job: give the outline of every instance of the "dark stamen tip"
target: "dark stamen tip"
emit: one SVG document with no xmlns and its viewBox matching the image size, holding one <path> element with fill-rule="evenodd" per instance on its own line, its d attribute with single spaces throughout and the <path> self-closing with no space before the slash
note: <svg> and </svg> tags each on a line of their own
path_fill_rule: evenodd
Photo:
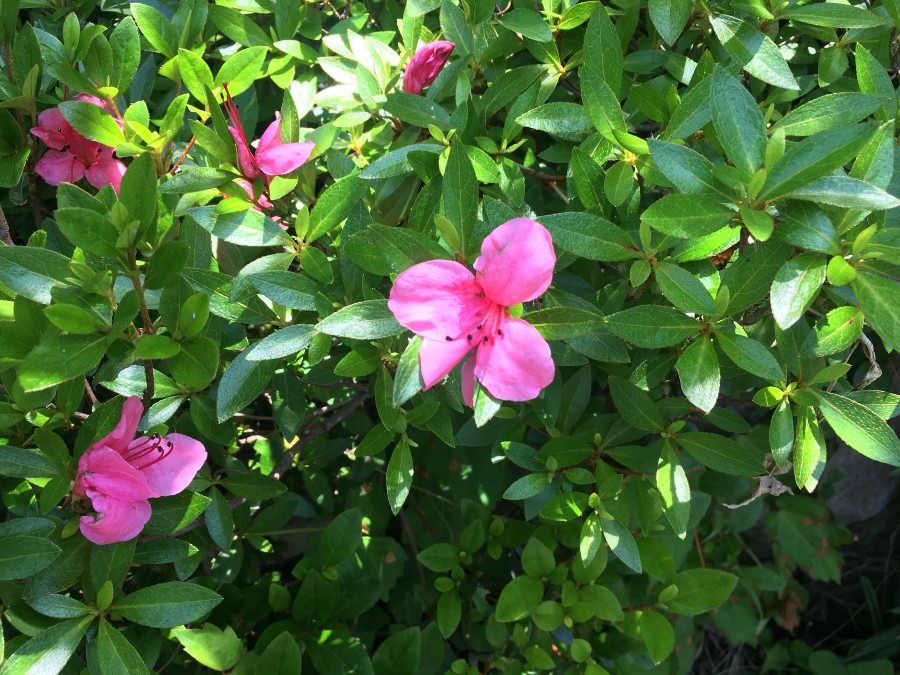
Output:
<svg viewBox="0 0 900 675">
<path fill-rule="evenodd" d="M 478 330 L 481 330 L 482 328 L 482 324 L 480 323 L 476 325 L 476 329 Z"/>
<path fill-rule="evenodd" d="M 470 333 L 468 336 L 467 334 L 467 339 L 470 343 L 472 341 L 473 337 Z"/>
<path fill-rule="evenodd" d="M 450 336 L 445 336 L 445 340 L 449 342 L 450 340 L 451 342 L 453 338 Z"/>
<path fill-rule="evenodd" d="M 484 336 L 483 339 L 483 343 L 488 343 L 489 339 L 489 337 L 488 336 Z"/>
</svg>

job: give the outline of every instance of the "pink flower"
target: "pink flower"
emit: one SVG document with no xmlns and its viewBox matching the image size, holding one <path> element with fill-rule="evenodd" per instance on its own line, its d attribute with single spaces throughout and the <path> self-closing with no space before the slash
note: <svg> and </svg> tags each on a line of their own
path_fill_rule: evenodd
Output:
<svg viewBox="0 0 900 675">
<path fill-rule="evenodd" d="M 410 61 L 404 74 L 403 88 L 405 92 L 413 94 L 420 94 L 422 89 L 432 84 L 445 65 L 455 47 L 454 43 L 446 41 L 436 41 L 425 45 L 416 52 Z"/>
<path fill-rule="evenodd" d="M 80 517 L 80 530 L 87 539 L 99 545 L 130 540 L 138 535 L 151 516 L 151 508 L 148 498 L 175 495 L 186 488 L 206 459 L 207 453 L 202 443 L 189 437 L 175 433 L 162 437 L 135 437 L 143 409 L 140 398 L 133 396 L 125 400 L 120 421 L 108 435 L 92 444 L 79 460 L 73 491 L 75 497 L 89 501 L 94 514 Z"/>
<path fill-rule="evenodd" d="M 554 378 L 554 367 L 549 346 L 531 324 L 510 314 L 509 307 L 538 298 L 550 285 L 556 259 L 550 234 L 541 224 L 526 218 L 516 218 L 501 225 L 483 240 L 481 255 L 474 263 L 475 275 L 458 262 L 443 260 L 433 260 L 414 265 L 398 275 L 390 292 L 389 307 L 400 324 L 423 338 L 420 354 L 420 367 L 426 389 L 439 382 L 470 353 L 475 352 L 462 366 L 463 394 L 467 404 L 472 405 L 475 378 L 495 398 L 513 401 L 533 400 Z"/>
<path fill-rule="evenodd" d="M 276 119 L 269 125 L 257 144 L 256 153 L 253 152 L 246 138 L 237 107 L 225 86 L 226 98 L 225 108 L 232 126 L 227 127 L 236 142 L 239 166 L 244 176 L 251 181 L 262 176 L 266 177 L 267 182 L 273 177 L 291 173 L 307 161 L 314 146 L 314 142 L 292 143 L 283 143 L 281 139 L 280 124 L 280 116 L 276 111 Z"/>
<path fill-rule="evenodd" d="M 112 184 L 117 194 L 125 171 L 125 164 L 113 157 L 113 148 L 87 139 L 72 127 L 56 107 L 42 111 L 38 117 L 38 126 L 30 130 L 32 134 L 40 139 L 49 148 L 35 166 L 35 170 L 48 183 L 55 186 L 62 182 L 74 183 L 86 176 L 90 184 L 99 189 L 108 184 Z M 75 99 L 87 101 L 108 109 L 100 99 L 85 95 L 77 95 Z"/>
</svg>

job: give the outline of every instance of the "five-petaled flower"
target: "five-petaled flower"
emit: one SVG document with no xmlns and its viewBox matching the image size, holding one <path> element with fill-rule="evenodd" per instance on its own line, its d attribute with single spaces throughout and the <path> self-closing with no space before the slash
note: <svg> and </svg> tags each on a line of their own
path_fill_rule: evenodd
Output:
<svg viewBox="0 0 900 675">
<path fill-rule="evenodd" d="M 281 138 L 280 117 L 276 111 L 276 118 L 267 128 L 257 143 L 256 151 L 254 154 L 246 137 L 237 107 L 225 85 L 226 97 L 225 108 L 231 124 L 228 128 L 236 143 L 239 167 L 244 177 L 251 181 L 264 176 L 267 184 L 273 176 L 280 176 L 293 172 L 307 161 L 314 147 L 314 142 L 290 143 L 283 143 Z"/>
<path fill-rule="evenodd" d="M 427 44 L 417 50 L 411 59 L 404 74 L 403 83 L 403 88 L 405 92 L 413 94 L 420 94 L 422 89 L 432 84 L 447 62 L 455 47 L 454 43 L 447 41 L 436 41 Z"/>
<path fill-rule="evenodd" d="M 390 292 L 389 307 L 399 323 L 423 338 L 420 350 L 420 368 L 426 389 L 439 382 L 472 351 L 462 370 L 463 395 L 468 404 L 472 405 L 475 379 L 497 400 L 525 401 L 535 398 L 554 378 L 554 366 L 548 344 L 531 324 L 510 314 L 510 307 L 538 298 L 549 287 L 556 259 L 550 234 L 541 224 L 526 218 L 516 218 L 501 225 L 485 238 L 480 255 L 474 263 L 475 275 L 458 262 L 444 260 L 433 260 L 414 265 L 398 275 Z"/>
<path fill-rule="evenodd" d="M 119 422 L 109 434 L 92 444 L 79 460 L 73 491 L 75 499 L 89 502 L 93 514 L 80 517 L 80 529 L 86 538 L 98 545 L 127 541 L 137 536 L 151 516 L 150 498 L 175 495 L 186 488 L 207 458 L 207 453 L 202 443 L 185 435 L 174 433 L 165 436 L 135 437 L 143 409 L 140 398 L 132 396 L 125 401 Z"/>
<path fill-rule="evenodd" d="M 36 171 L 50 185 L 58 185 L 62 182 L 74 183 L 86 176 L 90 184 L 99 189 L 110 183 L 118 193 L 126 165 L 113 157 L 113 148 L 88 139 L 74 129 L 66 120 L 57 107 L 41 111 L 38 117 L 38 126 L 31 129 L 31 133 L 42 140 L 48 149 L 34 167 Z M 79 94 L 74 99 L 92 103 L 109 111 L 109 106 L 101 99 L 91 96 Z"/>
</svg>

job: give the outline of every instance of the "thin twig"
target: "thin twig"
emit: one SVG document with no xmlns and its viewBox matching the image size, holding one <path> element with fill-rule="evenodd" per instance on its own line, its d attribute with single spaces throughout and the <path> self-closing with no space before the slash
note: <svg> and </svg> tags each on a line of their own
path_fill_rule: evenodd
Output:
<svg viewBox="0 0 900 675">
<path fill-rule="evenodd" d="M 196 137 L 192 136 L 190 140 L 178 160 L 177 160 L 169 171 L 169 174 L 174 175 L 179 167 L 186 159 L 190 151 L 193 147 L 196 141 Z"/>
</svg>

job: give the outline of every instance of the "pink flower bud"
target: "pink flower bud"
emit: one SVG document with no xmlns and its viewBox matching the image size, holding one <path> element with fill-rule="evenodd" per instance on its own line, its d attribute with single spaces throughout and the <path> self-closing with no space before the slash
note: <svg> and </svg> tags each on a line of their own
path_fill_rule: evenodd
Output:
<svg viewBox="0 0 900 675">
<path fill-rule="evenodd" d="M 455 47 L 454 43 L 446 41 L 435 41 L 422 47 L 415 53 L 405 71 L 403 88 L 406 93 L 420 94 L 422 89 L 432 84 L 445 65 Z"/>
</svg>

